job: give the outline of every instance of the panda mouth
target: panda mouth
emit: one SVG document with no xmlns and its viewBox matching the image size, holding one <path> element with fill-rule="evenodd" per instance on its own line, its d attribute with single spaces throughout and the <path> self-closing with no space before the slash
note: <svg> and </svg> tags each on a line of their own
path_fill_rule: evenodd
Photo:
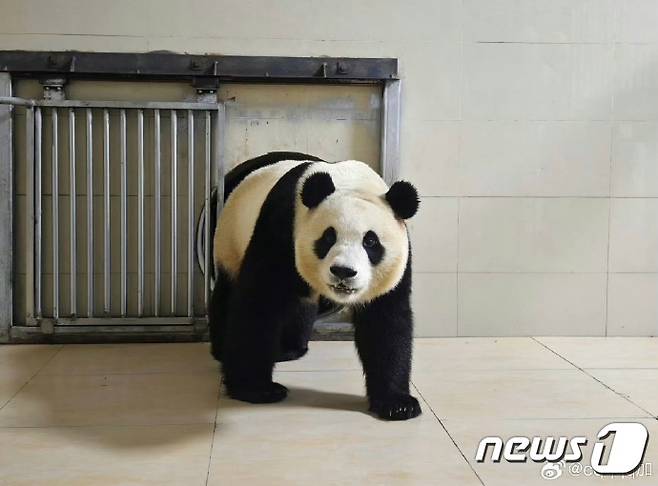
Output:
<svg viewBox="0 0 658 486">
<path fill-rule="evenodd" d="M 355 293 L 359 290 L 358 289 L 346 286 L 345 284 L 341 283 L 336 285 L 330 284 L 329 286 L 333 291 L 339 294 L 346 295 L 350 295 Z"/>
</svg>

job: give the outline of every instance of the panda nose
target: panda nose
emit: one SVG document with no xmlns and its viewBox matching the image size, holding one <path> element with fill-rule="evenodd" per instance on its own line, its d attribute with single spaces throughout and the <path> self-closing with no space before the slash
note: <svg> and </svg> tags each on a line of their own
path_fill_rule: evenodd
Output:
<svg viewBox="0 0 658 486">
<path fill-rule="evenodd" d="M 332 265 L 330 268 L 331 273 L 342 280 L 353 277 L 357 274 L 357 271 L 353 269 L 348 267 Z"/>
</svg>

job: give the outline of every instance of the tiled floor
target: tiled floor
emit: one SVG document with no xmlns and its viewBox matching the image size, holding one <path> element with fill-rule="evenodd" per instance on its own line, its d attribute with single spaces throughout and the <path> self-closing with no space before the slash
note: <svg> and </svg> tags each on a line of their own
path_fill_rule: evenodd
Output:
<svg viewBox="0 0 658 486">
<path fill-rule="evenodd" d="M 451 338 L 416 340 L 413 378 L 414 392 L 422 401 L 424 414 L 416 420 L 395 423 L 381 422 L 366 413 L 362 373 L 352 343 L 315 342 L 306 358 L 278 366 L 276 379 L 290 388 L 289 399 L 279 404 L 254 406 L 231 400 L 220 394 L 217 367 L 208 354 L 206 344 L 169 344 L 58 346 L 0 346 L 0 485 L 234 485 L 321 484 L 516 485 L 551 484 L 541 477 L 542 463 L 475 462 L 477 445 L 484 436 L 585 436 L 590 438 L 581 464 L 587 465 L 598 430 L 614 421 L 640 421 L 648 428 L 650 438 L 644 461 L 656 467 L 655 475 L 631 478 L 593 476 L 587 468 L 581 471 L 565 466 L 555 484 L 658 484 L 658 358 L 658 338 Z"/>
</svg>

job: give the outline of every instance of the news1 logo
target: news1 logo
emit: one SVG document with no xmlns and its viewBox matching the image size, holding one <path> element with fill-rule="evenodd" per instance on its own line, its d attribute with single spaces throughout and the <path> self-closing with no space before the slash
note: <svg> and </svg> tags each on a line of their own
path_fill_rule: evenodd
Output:
<svg viewBox="0 0 658 486">
<path fill-rule="evenodd" d="M 589 440 L 582 436 L 570 437 L 533 437 L 515 436 L 504 441 L 498 436 L 487 436 L 480 441 L 476 454 L 476 462 L 486 462 L 487 450 L 491 450 L 491 461 L 500 462 L 503 458 L 510 463 L 531 461 L 540 463 L 545 461 L 555 463 L 562 461 L 566 463 L 582 461 L 584 448 Z M 616 422 L 605 426 L 597 433 L 597 440 L 593 446 L 590 462 L 592 469 L 598 474 L 629 474 L 636 470 L 642 462 L 649 437 L 646 427 L 642 423 Z M 607 460 L 603 459 L 607 449 Z"/>
</svg>

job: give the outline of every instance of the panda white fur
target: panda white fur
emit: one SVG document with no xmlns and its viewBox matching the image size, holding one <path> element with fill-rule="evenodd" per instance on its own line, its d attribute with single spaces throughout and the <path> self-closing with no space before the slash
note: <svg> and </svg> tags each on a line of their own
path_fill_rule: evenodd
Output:
<svg viewBox="0 0 658 486">
<path fill-rule="evenodd" d="M 409 394 L 409 382 L 413 320 L 409 302 L 411 289 L 411 254 L 405 220 L 413 216 L 419 207 L 416 190 L 408 182 L 397 182 L 389 188 L 379 175 L 365 164 L 355 160 L 327 163 L 306 154 L 286 152 L 273 152 L 241 164 L 227 175 L 225 183 L 226 200 L 215 231 L 213 253 L 217 277 L 209 310 L 212 353 L 223 365 L 224 382 L 230 397 L 254 403 L 276 402 L 286 398 L 287 388 L 271 380 L 274 362 L 299 358 L 305 354 L 320 298 L 351 307 L 353 311 L 356 347 L 363 365 L 371 411 L 383 419 L 402 420 L 417 416 L 421 411 L 417 400 Z"/>
</svg>

